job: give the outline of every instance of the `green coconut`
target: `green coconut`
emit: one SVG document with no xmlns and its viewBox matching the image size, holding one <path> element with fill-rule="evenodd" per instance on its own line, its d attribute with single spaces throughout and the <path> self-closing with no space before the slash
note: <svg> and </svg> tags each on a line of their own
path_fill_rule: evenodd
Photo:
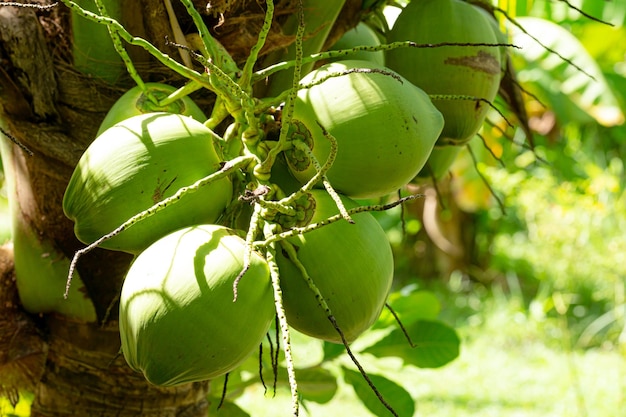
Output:
<svg viewBox="0 0 626 417">
<path fill-rule="evenodd" d="M 375 47 L 381 45 L 381 40 L 373 29 L 364 22 L 360 22 L 357 26 L 347 31 L 329 50 L 348 50 L 356 47 L 367 46 Z M 382 50 L 376 51 L 356 51 L 348 54 L 341 59 L 346 60 L 362 60 L 369 61 L 377 65 L 384 65 L 384 54 Z"/>
<path fill-rule="evenodd" d="M 420 0 L 410 2 L 401 12 L 388 36 L 388 42 L 405 41 L 413 41 L 419 44 L 462 43 L 469 45 L 416 48 L 398 48 L 386 52 L 386 65 L 431 95 L 449 96 L 445 99 L 433 99 L 433 102 L 443 115 L 445 124 L 437 145 L 458 145 L 466 143 L 478 132 L 498 91 L 500 82 L 502 67 L 501 46 L 486 46 L 482 44 L 498 45 L 502 38 L 494 32 L 493 22 L 489 20 L 487 15 L 474 6 L 462 0 Z M 476 99 L 467 101 L 467 97 Z"/>
<path fill-rule="evenodd" d="M 161 83 L 145 83 L 144 88 L 137 86 L 130 89 L 119 98 L 108 111 L 99 128 L 97 136 L 104 132 L 108 128 L 124 120 L 137 115 L 156 112 L 163 112 L 179 114 L 189 116 L 201 122 L 206 121 L 206 116 L 193 100 L 187 96 L 177 100 L 165 106 L 159 106 L 151 101 L 147 96 L 146 91 L 158 100 L 162 100 L 166 98 L 177 90 L 175 87 Z"/>
<path fill-rule="evenodd" d="M 392 251 L 384 230 L 370 213 L 365 212 L 353 215 L 355 225 L 343 220 L 286 240 L 295 247 L 298 258 L 328 304 L 347 342 L 352 342 L 375 322 L 384 306 L 393 280 L 394 266 Z M 340 335 L 332 325 L 295 263 L 290 260 L 286 251 L 278 252 L 277 261 L 279 267 L 284 306 L 288 323 L 297 330 L 310 336 L 336 343 L 342 343 Z M 310 217 L 310 224 L 320 221 L 339 213 L 334 201 L 325 190 L 312 190 L 311 195 L 313 203 L 306 208 L 313 212 L 305 217 Z M 346 208 L 353 208 L 359 204 L 344 196 L 340 197 Z"/>
<path fill-rule="evenodd" d="M 423 91 L 393 71 L 366 61 L 350 60 L 327 64 L 312 72 L 302 79 L 301 85 L 315 85 L 299 90 L 293 115 L 296 125 L 292 137 L 307 143 L 319 163 L 324 164 L 330 155 L 331 143 L 324 133 L 323 128 L 336 139 L 338 148 L 336 159 L 327 174 L 329 180 L 335 189 L 352 198 L 376 198 L 392 193 L 406 185 L 423 167 L 443 127 L 443 117 Z M 316 168 L 306 153 L 295 148 L 285 152 L 290 171 L 303 184 L 315 175 Z"/>
<path fill-rule="evenodd" d="M 130 367 L 143 374 L 148 381 L 156 385 L 167 386 L 212 379 L 233 370 L 257 350 L 275 315 L 269 268 L 264 258 L 253 251 L 249 268 L 237 284 L 237 297 L 234 302 L 233 286 L 237 276 L 243 269 L 245 242 L 237 231 L 217 225 L 199 225 L 179 230 L 158 240 L 138 256 L 129 269 L 122 288 L 120 300 L 120 332 L 123 354 Z"/>
<path fill-rule="evenodd" d="M 216 134 L 199 122 L 187 116 L 158 112 L 131 117 L 106 130 L 91 144 L 79 160 L 66 189 L 63 201 L 63 209 L 67 217 L 74 221 L 74 231 L 80 241 L 89 244 L 118 227 L 132 217 L 175 193 L 180 188 L 191 184 L 218 171 L 222 162 L 214 144 L 219 139 Z M 159 238 L 179 228 L 191 225 L 216 222 L 232 198 L 233 191 L 230 179 L 226 177 L 183 196 L 180 200 L 137 223 L 99 246 L 106 249 L 138 253 Z"/>
</svg>

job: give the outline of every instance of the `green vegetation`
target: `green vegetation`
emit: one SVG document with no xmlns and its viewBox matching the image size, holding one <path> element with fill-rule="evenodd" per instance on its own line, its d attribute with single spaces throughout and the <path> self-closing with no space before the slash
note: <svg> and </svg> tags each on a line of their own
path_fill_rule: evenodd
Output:
<svg viewBox="0 0 626 417">
<path fill-rule="evenodd" d="M 479 305 L 481 310 L 469 317 L 468 323 L 458 329 L 462 335 L 463 350 L 459 358 L 445 367 L 437 370 L 422 370 L 412 367 L 400 367 L 397 361 L 389 361 L 379 366 L 409 390 L 416 403 L 416 416 L 449 417 L 499 416 L 508 417 L 516 416 L 532 417 L 559 416 L 618 417 L 626 404 L 622 394 L 626 386 L 622 377 L 626 369 L 626 362 L 620 352 L 609 349 L 595 349 L 584 351 L 570 351 L 561 344 L 562 328 L 558 322 L 537 320 L 521 309 L 515 299 L 502 297 L 499 301 L 490 297 L 480 299 L 476 293 L 456 298 Z M 324 405 L 310 404 L 308 416 L 329 415 L 340 412 L 357 417 L 373 416 L 353 399 L 352 388 L 342 384 L 340 391 L 332 402 Z M 255 386 L 237 402 L 254 416 L 270 415 L 284 407 L 283 394 L 276 399 L 262 398 L 262 390 Z"/>
</svg>

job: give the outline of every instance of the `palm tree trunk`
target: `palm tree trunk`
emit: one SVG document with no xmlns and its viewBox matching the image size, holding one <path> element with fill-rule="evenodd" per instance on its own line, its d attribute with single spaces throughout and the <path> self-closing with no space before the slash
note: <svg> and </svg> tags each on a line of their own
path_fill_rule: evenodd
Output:
<svg viewBox="0 0 626 417">
<path fill-rule="evenodd" d="M 48 319 L 47 323 L 50 335 L 48 357 L 44 377 L 37 387 L 31 413 L 31 417 L 44 417 L 66 415 L 97 416 L 104 417 L 122 416 L 187 417 L 207 415 L 207 383 L 186 384 L 173 388 L 158 388 L 147 383 L 141 375 L 131 370 L 119 352 L 119 336 L 117 324 L 113 322 L 105 326 L 70 321 L 62 317 L 54 316 Z"/>
</svg>

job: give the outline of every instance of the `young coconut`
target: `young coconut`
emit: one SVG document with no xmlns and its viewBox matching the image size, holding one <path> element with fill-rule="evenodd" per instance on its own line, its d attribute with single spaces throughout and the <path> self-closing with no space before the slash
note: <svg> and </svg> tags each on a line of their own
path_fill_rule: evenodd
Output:
<svg viewBox="0 0 626 417">
<path fill-rule="evenodd" d="M 443 114 L 446 123 L 437 145 L 453 145 L 467 143 L 480 128 L 489 109 L 489 105 L 496 97 L 500 84 L 502 61 L 501 50 L 499 46 L 467 45 L 414 48 L 397 48 L 386 52 L 386 65 L 431 95 L 461 96 L 474 97 L 485 101 L 459 99 L 433 99 L 434 103 Z M 388 36 L 388 42 L 411 41 L 422 44 L 456 43 L 479 44 L 499 44 L 501 39 L 494 31 L 494 27 L 485 14 L 472 5 L 462 0 L 422 0 L 411 2 L 402 10 Z"/>
<path fill-rule="evenodd" d="M 174 113 L 189 116 L 200 122 L 206 121 L 206 116 L 193 100 L 187 96 L 177 100 L 165 106 L 159 106 L 151 101 L 145 93 L 147 90 L 156 100 L 161 100 L 166 98 L 177 90 L 175 87 L 161 83 L 144 83 L 145 90 L 137 86 L 130 89 L 119 98 L 108 111 L 99 128 L 97 135 L 98 136 L 110 127 L 133 116 L 147 113 L 160 112 Z"/>
<path fill-rule="evenodd" d="M 157 112 L 132 117 L 113 126 L 97 137 L 81 157 L 69 182 L 63 200 L 63 209 L 67 217 L 75 222 L 74 231 L 79 240 L 88 244 L 112 231 L 132 217 L 175 193 L 178 189 L 216 172 L 221 168 L 221 161 L 213 142 L 218 140 L 218 136 L 201 123 L 187 116 Z M 106 249 L 138 253 L 159 238 L 179 228 L 196 224 L 216 222 L 233 196 L 232 185 L 229 177 L 224 177 L 182 197 L 180 201 L 135 224 L 99 246 Z"/>
<path fill-rule="evenodd" d="M 329 50 L 336 50 L 349 49 L 362 46 L 370 46 L 375 47 L 381 45 L 381 41 L 374 29 L 364 22 L 360 22 L 357 26 L 347 31 Z M 384 54 L 382 50 L 377 51 L 359 51 L 350 53 L 343 58 L 345 60 L 362 60 L 369 61 L 378 65 L 384 65 Z"/>
<path fill-rule="evenodd" d="M 416 178 L 429 178 L 440 179 L 447 173 L 454 162 L 457 156 L 463 148 L 462 146 L 448 145 L 442 146 L 435 146 L 426 164 L 418 174 Z"/>
<path fill-rule="evenodd" d="M 288 238 L 287 243 L 292 245 L 299 260 L 327 303 L 347 342 L 352 342 L 376 321 L 384 305 L 393 280 L 394 263 L 390 244 L 383 229 L 370 213 L 365 212 L 353 215 L 355 225 L 342 220 L 309 232 Z M 327 312 L 322 309 L 298 267 L 290 258 L 287 250 L 278 251 L 277 262 L 279 267 L 284 306 L 288 323 L 297 330 L 313 337 L 336 343 L 342 343 L 341 337 L 327 317 Z M 314 212 L 309 215 L 297 217 L 310 218 L 312 224 L 339 213 L 336 203 L 325 190 L 312 190 L 311 203 L 307 209 Z M 340 197 L 347 210 L 359 205 L 345 196 Z"/>
<path fill-rule="evenodd" d="M 291 138 L 303 138 L 321 165 L 327 160 L 331 146 L 329 139 L 324 135 L 322 127 L 336 139 L 338 147 L 336 159 L 326 175 L 335 189 L 352 198 L 374 198 L 387 195 L 405 186 L 423 167 L 443 127 L 443 117 L 424 92 L 402 77 L 386 68 L 366 61 L 350 60 L 330 63 L 315 70 L 302 79 L 301 85 L 318 83 L 298 92 L 293 115 L 294 124 L 301 131 L 295 131 Z M 308 156 L 298 148 L 285 151 L 290 170 L 297 179 L 304 183 L 315 175 L 316 169 Z"/>
<path fill-rule="evenodd" d="M 255 252 L 251 256 L 250 267 L 237 284 L 237 299 L 233 302 L 233 284 L 244 265 L 245 242 L 235 230 L 215 225 L 200 225 L 179 230 L 158 240 L 136 258 L 128 272 L 121 291 L 119 321 L 123 355 L 132 369 L 143 373 L 148 381 L 156 385 L 169 386 L 215 378 L 231 371 L 257 350 L 275 315 L 269 268 L 265 259 Z"/>
<path fill-rule="evenodd" d="M 185 115 L 204 123 L 206 117 L 204 113 L 193 100 L 186 96 L 171 103 L 165 106 L 159 106 L 151 101 L 146 94 L 146 91 L 137 85 L 126 92 L 113 104 L 100 124 L 100 127 L 96 136 L 100 136 L 104 131 L 122 121 L 141 114 L 159 112 L 172 113 Z M 167 84 L 157 83 L 145 83 L 145 88 L 152 96 L 158 100 L 163 100 L 178 89 Z"/>
</svg>

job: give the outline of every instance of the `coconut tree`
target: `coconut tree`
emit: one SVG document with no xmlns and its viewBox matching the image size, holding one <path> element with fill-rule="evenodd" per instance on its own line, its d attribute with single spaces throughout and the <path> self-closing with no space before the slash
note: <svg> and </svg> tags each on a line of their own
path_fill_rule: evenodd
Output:
<svg viewBox="0 0 626 417">
<path fill-rule="evenodd" d="M 254 108 L 254 100 L 241 104 L 248 97 L 275 97 L 291 87 L 295 77 L 312 69 L 315 63 L 301 58 L 327 49 L 367 16 L 384 33 L 387 24 L 376 12 L 386 2 L 353 0 L 323 2 L 310 0 L 242 1 L 147 1 L 125 2 L 113 0 L 51 2 L 46 0 L 25 4 L 0 2 L 0 122 L 2 162 L 6 178 L 12 222 L 12 245 L 0 251 L 0 374 L 0 394 L 16 402 L 21 389 L 35 392 L 31 416 L 87 415 L 108 416 L 206 416 L 210 407 L 209 382 L 199 381 L 166 387 L 150 384 L 143 375 L 130 368 L 121 352 L 119 310 L 121 288 L 135 254 L 90 246 L 86 252 L 63 201 L 73 173 L 85 151 L 107 124 L 111 108 L 124 93 L 136 86 L 146 94 L 154 109 L 171 111 L 180 95 L 188 95 L 209 118 L 207 122 L 217 135 L 229 136 L 233 118 L 243 142 L 257 133 L 240 127 L 248 122 L 239 107 Z M 382 356 L 396 355 L 418 366 L 437 367 L 457 356 L 459 341 L 453 331 L 433 321 L 415 322 L 412 328 L 421 335 L 438 334 L 447 349 L 425 353 L 381 346 L 368 348 L 371 354 Z M 490 55 L 492 75 L 499 79 L 501 96 L 525 131 L 529 131 L 512 67 L 491 57 L 489 52 L 505 48 L 508 40 L 494 36 L 495 25 L 485 30 L 492 36 L 485 41 L 456 42 L 457 51 L 480 42 L 482 57 Z M 463 108 L 481 107 L 482 118 L 493 100 L 462 94 Z M 384 410 L 395 413 L 373 385 L 386 384 L 382 377 L 373 382 L 359 366 L 362 375 Z M 263 187 L 241 190 L 242 200 L 258 203 L 268 190 Z M 163 97 L 144 88 L 152 81 L 173 86 Z M 253 174 L 262 179 L 270 175 L 271 164 L 258 163 Z M 277 63 L 296 60 L 278 72 L 253 72 Z M 392 347 L 396 345 L 408 335 L 398 331 L 385 338 Z M 326 306 L 327 315 L 354 361 L 347 342 Z M 357 372 L 345 370 L 345 378 L 352 384 L 363 383 Z M 293 260 L 296 249 L 286 242 L 281 254 Z M 363 72 L 399 78 L 383 67 Z M 106 223 L 107 212 L 91 220 L 95 228 Z M 484 22 L 495 11 L 486 2 L 476 1 L 487 13 Z M 259 153 L 274 163 L 272 149 L 259 148 Z M 319 137 L 332 143 L 333 137 L 320 125 Z M 360 77 L 360 71 L 350 67 L 341 74 Z M 161 187 L 152 195 L 155 204 L 162 200 Z M 452 145 L 464 145 L 469 137 L 452 140 Z M 265 134 L 279 135 L 268 122 Z M 280 110 L 269 118 L 280 124 Z M 412 404 L 409 394 L 401 389 L 401 396 Z M 470 129 L 472 137 L 481 123 Z M 372 206 L 383 211 L 388 205 Z M 247 244 L 256 236 L 248 233 Z M 338 52 L 328 59 L 346 55 Z M 330 348 L 329 357 L 338 354 Z M 347 211 L 340 214 L 349 221 Z M 227 163 L 219 170 L 230 169 Z"/>
</svg>

